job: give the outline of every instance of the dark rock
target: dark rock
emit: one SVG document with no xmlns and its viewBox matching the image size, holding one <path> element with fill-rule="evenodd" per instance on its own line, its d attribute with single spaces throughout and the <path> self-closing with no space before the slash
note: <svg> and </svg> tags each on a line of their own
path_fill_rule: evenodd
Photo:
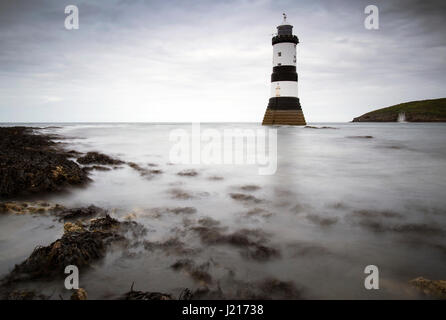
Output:
<svg viewBox="0 0 446 320">
<path fill-rule="evenodd" d="M 248 195 L 240 193 L 230 193 L 231 198 L 238 201 L 248 202 L 252 202 L 257 203 L 261 202 L 262 200 L 259 199 L 254 196 L 250 195 Z"/>
<path fill-rule="evenodd" d="M 196 208 L 192 207 L 177 207 L 173 208 L 167 208 L 168 212 L 173 213 L 178 215 L 179 214 L 193 214 L 197 212 Z"/>
<path fill-rule="evenodd" d="M 94 170 L 101 171 L 111 171 L 111 168 L 103 166 L 98 165 L 94 165 L 92 166 L 88 166 L 83 168 L 84 171 L 89 172 Z"/>
<path fill-rule="evenodd" d="M 197 250 L 190 248 L 186 247 L 185 243 L 184 243 L 177 238 L 176 237 L 170 238 L 165 241 L 161 242 L 160 241 L 156 242 L 152 242 L 145 240 L 143 243 L 145 249 L 150 251 L 155 250 L 161 250 L 167 255 L 173 254 L 176 255 L 189 255 L 196 254 Z"/>
<path fill-rule="evenodd" d="M 219 176 L 212 176 L 208 177 L 208 180 L 216 181 L 220 181 L 224 179 L 223 177 Z"/>
<path fill-rule="evenodd" d="M 266 278 L 258 284 L 259 289 L 264 297 L 284 299 L 302 299 L 302 289 L 298 289 L 293 282 L 289 281 L 283 281 L 273 278 Z"/>
<path fill-rule="evenodd" d="M 45 300 L 49 299 L 49 297 L 41 294 L 39 294 L 34 291 L 21 290 L 17 290 L 8 293 L 4 295 L 4 300 Z"/>
<path fill-rule="evenodd" d="M 191 291 L 187 288 L 185 288 L 180 294 L 178 300 L 191 300 L 193 297 L 193 295 Z"/>
<path fill-rule="evenodd" d="M 121 225 L 121 224 L 128 223 L 132 223 L 129 221 L 120 223 L 118 220 L 111 217 L 108 214 L 104 217 L 91 220 L 89 227 L 91 231 L 99 232 L 103 232 L 108 231 L 115 229 Z"/>
<path fill-rule="evenodd" d="M 87 154 L 77 159 L 78 163 L 83 164 L 89 164 L 110 165 L 119 165 L 124 163 L 124 162 L 118 159 L 114 159 L 104 154 L 96 152 L 88 152 Z"/>
<path fill-rule="evenodd" d="M 198 172 L 192 169 L 186 169 L 188 170 L 183 170 L 177 173 L 177 175 L 182 176 L 186 176 L 190 177 L 197 176 L 198 174 Z"/>
<path fill-rule="evenodd" d="M 364 136 L 347 136 L 347 138 L 352 138 L 356 139 L 354 138 L 361 139 L 372 139 L 373 137 L 374 136 L 366 135 Z"/>
<path fill-rule="evenodd" d="M 306 126 L 303 128 L 316 129 L 338 129 L 338 128 L 326 126 L 319 127 L 313 126 Z"/>
<path fill-rule="evenodd" d="M 250 210 L 244 214 L 247 217 L 252 217 L 257 216 L 266 218 L 271 216 L 274 214 L 262 208 L 259 208 L 257 207 Z"/>
<path fill-rule="evenodd" d="M 59 213 L 58 214 L 59 217 L 65 221 L 70 220 L 89 218 L 100 215 L 105 215 L 106 211 L 104 209 L 97 207 L 93 205 L 88 206 L 90 207 L 85 207 L 69 209 L 64 210 Z"/>
<path fill-rule="evenodd" d="M 191 259 L 181 259 L 174 263 L 171 268 L 177 271 L 184 271 L 194 280 L 204 285 L 209 285 L 213 283 L 212 276 L 208 273 L 209 264 L 205 263 L 200 265 L 196 265 Z"/>
<path fill-rule="evenodd" d="M 241 249 L 240 253 L 242 257 L 252 259 L 259 261 L 266 261 L 280 256 L 280 251 L 274 248 L 267 246 L 266 244 L 268 240 L 265 233 L 257 229 L 241 229 L 231 233 L 225 233 L 226 228 L 225 228 L 213 223 L 201 223 L 201 225 L 192 227 L 191 229 L 198 234 L 202 242 L 208 245 L 230 245 Z"/>
<path fill-rule="evenodd" d="M 151 178 L 155 175 L 162 174 L 163 172 L 162 170 L 158 169 L 150 169 L 144 168 L 137 164 L 133 162 L 128 162 L 127 164 L 132 168 L 140 173 L 141 176 Z M 152 166 L 153 168 L 153 163 Z"/>
<path fill-rule="evenodd" d="M 308 220 L 315 224 L 322 226 L 330 226 L 338 222 L 339 218 L 337 217 L 324 217 L 314 214 L 308 214 L 306 217 Z"/>
<path fill-rule="evenodd" d="M 352 213 L 353 216 L 355 216 L 367 218 L 375 218 L 379 217 L 392 218 L 403 218 L 403 215 L 399 213 L 391 211 L 385 211 L 365 210 L 357 210 Z"/>
<path fill-rule="evenodd" d="M 134 291 L 133 288 L 133 283 L 130 290 L 130 291 L 124 294 L 121 298 L 123 300 L 173 300 L 173 298 L 170 294 L 166 294 L 157 292 L 152 292 Z"/>
<path fill-rule="evenodd" d="M 169 192 L 170 193 L 172 198 L 175 199 L 183 200 L 187 200 L 195 198 L 192 194 L 186 191 L 179 188 L 172 188 L 174 189 L 170 189 Z"/>
<path fill-rule="evenodd" d="M 245 186 L 241 186 L 240 189 L 246 191 L 256 191 L 260 189 L 261 189 L 261 187 L 256 185 L 243 185 Z"/>
</svg>

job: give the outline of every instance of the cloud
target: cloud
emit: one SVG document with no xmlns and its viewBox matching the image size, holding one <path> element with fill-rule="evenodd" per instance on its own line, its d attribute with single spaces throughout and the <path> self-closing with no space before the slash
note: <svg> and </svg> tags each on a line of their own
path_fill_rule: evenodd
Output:
<svg viewBox="0 0 446 320">
<path fill-rule="evenodd" d="M 445 5 L 440 1 L 375 1 L 380 10 L 380 30 L 366 31 L 363 25 L 365 15 L 363 11 L 368 1 L 272 1 L 267 0 L 191 1 L 70 1 L 80 8 L 80 30 L 64 30 L 64 5 L 58 1 L 17 1 L 0 2 L 0 121 L 261 121 L 267 104 L 271 69 L 271 35 L 280 21 L 282 11 L 286 11 L 301 42 L 298 49 L 299 94 L 307 121 L 347 121 L 371 109 L 410 100 L 444 96 L 443 84 L 446 79 Z"/>
</svg>

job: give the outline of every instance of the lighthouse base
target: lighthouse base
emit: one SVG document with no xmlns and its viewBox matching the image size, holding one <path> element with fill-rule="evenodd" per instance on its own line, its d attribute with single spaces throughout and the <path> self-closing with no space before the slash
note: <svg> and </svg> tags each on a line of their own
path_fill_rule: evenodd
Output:
<svg viewBox="0 0 446 320">
<path fill-rule="evenodd" d="M 305 120 L 304 115 L 301 109 L 297 109 L 279 110 L 267 108 L 263 120 L 262 125 L 290 125 L 303 126 L 307 124 Z"/>
</svg>

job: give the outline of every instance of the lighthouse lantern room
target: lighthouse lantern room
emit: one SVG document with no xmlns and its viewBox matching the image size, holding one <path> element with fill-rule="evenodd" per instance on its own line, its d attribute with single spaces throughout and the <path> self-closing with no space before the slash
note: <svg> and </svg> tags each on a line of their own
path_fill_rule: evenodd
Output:
<svg viewBox="0 0 446 320">
<path fill-rule="evenodd" d="M 303 114 L 298 96 L 298 76 L 296 70 L 296 47 L 299 42 L 298 37 L 292 34 L 293 26 L 286 21 L 286 14 L 283 14 L 283 23 L 277 27 L 277 34 L 272 38 L 273 52 L 273 72 L 271 75 L 271 91 L 268 106 L 262 124 L 265 125 L 306 125 L 305 119 Z"/>
</svg>

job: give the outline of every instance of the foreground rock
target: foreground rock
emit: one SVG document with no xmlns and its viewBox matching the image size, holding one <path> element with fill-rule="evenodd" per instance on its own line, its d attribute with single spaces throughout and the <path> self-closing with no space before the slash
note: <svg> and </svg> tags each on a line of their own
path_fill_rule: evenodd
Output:
<svg viewBox="0 0 446 320">
<path fill-rule="evenodd" d="M 413 286 L 419 290 L 425 295 L 431 298 L 446 299 L 446 280 L 430 280 L 422 277 L 418 277 L 418 278 L 411 280 L 409 283 Z"/>
<path fill-rule="evenodd" d="M 75 265 L 80 269 L 87 267 L 104 256 L 107 245 L 114 241 L 127 241 L 124 235 L 131 231 L 135 235 L 140 235 L 144 232 L 143 227 L 134 222 L 127 221 L 121 222 L 107 215 L 104 217 L 93 219 L 89 224 L 85 225 L 79 221 L 73 223 L 69 222 L 64 225 L 64 235 L 59 239 L 47 246 L 35 248 L 31 255 L 23 262 L 15 267 L 11 272 L 4 280 L 6 285 L 18 281 L 51 278 L 64 275 L 64 270 L 67 265 Z"/>
<path fill-rule="evenodd" d="M 22 127 L 2 127 L 0 131 L 0 196 L 6 198 L 15 196 L 21 194 L 28 194 L 61 190 L 70 185 L 81 185 L 89 181 L 87 174 L 79 165 L 69 159 L 72 155 L 58 147 L 50 135 L 35 134 L 32 128 Z"/>
</svg>

